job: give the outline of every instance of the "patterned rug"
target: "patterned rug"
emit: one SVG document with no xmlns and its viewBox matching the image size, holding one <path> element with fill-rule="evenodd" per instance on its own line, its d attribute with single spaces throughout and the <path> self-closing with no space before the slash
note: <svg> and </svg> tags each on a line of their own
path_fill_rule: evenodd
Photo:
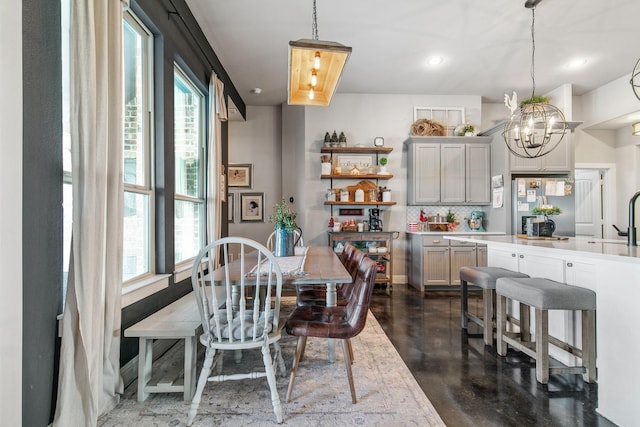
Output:
<svg viewBox="0 0 640 427">
<path fill-rule="evenodd" d="M 289 376 L 277 378 L 284 420 L 283 425 L 298 426 L 445 426 L 443 422 L 388 339 L 373 315 L 369 312 L 365 329 L 352 342 L 355 360 L 352 367 L 358 403 L 352 403 L 340 344 L 336 345 L 336 363 L 330 364 L 327 360 L 327 343 L 324 339 L 308 338 L 304 358 L 299 367 L 291 403 L 286 403 L 285 399 Z M 194 426 L 268 426 L 277 425 L 271 404 L 267 380 L 263 378 L 255 380 L 228 381 L 223 383 L 208 383 L 204 391 Z M 136 384 L 135 380 L 126 390 L 118 406 L 99 420 L 98 426 L 111 427 L 184 426 L 189 406 L 180 393 L 152 394 L 145 402 L 139 403 L 136 399 Z M 224 370 L 237 371 L 250 364 L 263 364 L 259 350 L 245 351 L 241 365 L 234 364 L 232 351 L 225 354 Z M 181 366 L 183 350 L 182 345 L 176 345 L 154 364 L 154 375 L 172 366 Z M 281 345 L 286 366 L 290 369 L 295 351 L 296 338 L 283 333 Z M 284 298 L 282 309 L 285 313 L 293 308 L 292 298 Z M 199 359 L 198 374 L 203 355 L 201 350 Z"/>
</svg>

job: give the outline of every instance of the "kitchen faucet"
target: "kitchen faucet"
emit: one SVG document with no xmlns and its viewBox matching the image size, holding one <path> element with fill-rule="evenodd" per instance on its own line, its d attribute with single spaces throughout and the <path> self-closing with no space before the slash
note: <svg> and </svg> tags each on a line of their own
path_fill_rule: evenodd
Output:
<svg viewBox="0 0 640 427">
<path fill-rule="evenodd" d="M 628 236 L 628 241 L 627 246 L 638 246 L 637 241 L 637 234 L 635 224 L 635 207 L 636 201 L 640 195 L 640 190 L 630 199 L 629 206 L 629 221 Z"/>
</svg>

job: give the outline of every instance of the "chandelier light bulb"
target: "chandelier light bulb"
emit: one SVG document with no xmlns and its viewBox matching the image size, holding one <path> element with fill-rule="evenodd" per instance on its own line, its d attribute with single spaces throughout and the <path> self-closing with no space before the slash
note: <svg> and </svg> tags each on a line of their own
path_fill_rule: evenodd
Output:
<svg viewBox="0 0 640 427">
<path fill-rule="evenodd" d="M 314 67 L 312 67 L 316 70 L 320 69 L 321 62 L 320 61 L 320 52 L 318 51 L 316 51 L 314 61 Z"/>
<path fill-rule="evenodd" d="M 315 96 L 313 87 L 310 87 L 309 92 L 309 99 L 312 100 L 313 100 Z"/>
<path fill-rule="evenodd" d="M 317 84 L 317 74 L 315 70 L 312 70 L 311 77 L 311 86 L 315 87 Z"/>
</svg>

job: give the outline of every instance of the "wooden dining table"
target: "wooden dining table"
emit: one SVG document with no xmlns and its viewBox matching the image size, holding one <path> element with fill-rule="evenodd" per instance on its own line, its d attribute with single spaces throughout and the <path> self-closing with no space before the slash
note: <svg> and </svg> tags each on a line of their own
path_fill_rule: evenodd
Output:
<svg viewBox="0 0 640 427">
<path fill-rule="evenodd" d="M 291 272 L 283 271 L 283 288 L 288 288 L 306 285 L 324 286 L 326 289 L 326 304 L 329 308 L 337 304 L 336 285 L 340 283 L 352 283 L 352 278 L 332 248 L 328 246 L 308 246 L 303 256 L 299 255 L 294 258 L 300 257 L 300 262 L 301 268 Z M 333 339 L 329 339 L 328 346 L 328 360 L 333 363 L 335 360 L 335 348 Z M 222 283 L 223 275 L 223 269 L 218 269 L 214 274 L 214 282 L 218 283 Z M 238 259 L 229 265 L 233 281 L 235 267 L 237 266 Z M 256 262 L 258 258 L 252 259 L 248 255 L 244 262 Z M 287 265 L 291 265 L 292 258 L 287 256 Z"/>
</svg>

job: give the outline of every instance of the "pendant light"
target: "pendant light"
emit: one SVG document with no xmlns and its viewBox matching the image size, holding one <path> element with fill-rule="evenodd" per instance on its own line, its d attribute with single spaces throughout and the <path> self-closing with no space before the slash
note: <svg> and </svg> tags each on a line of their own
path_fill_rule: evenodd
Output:
<svg viewBox="0 0 640 427">
<path fill-rule="evenodd" d="M 532 43 L 531 68 L 532 90 L 530 101 L 517 106 L 515 91 L 511 100 L 505 94 L 505 103 L 511 110 L 511 115 L 503 130 L 503 137 L 508 148 L 515 156 L 523 158 L 537 158 L 547 154 L 556 148 L 566 133 L 567 125 L 564 115 L 560 109 L 548 103 L 548 98 L 535 96 L 535 7 L 542 0 L 526 0 L 525 7 L 531 9 L 532 13 L 531 33 Z"/>
<path fill-rule="evenodd" d="M 289 42 L 288 105 L 311 105 L 328 106 L 338 84 L 345 64 L 353 48 L 335 42 L 318 40 L 316 0 L 313 0 L 312 29 L 312 39 L 302 39 Z"/>
<path fill-rule="evenodd" d="M 636 97 L 640 100 L 640 58 L 636 63 L 632 72 L 632 76 L 630 82 L 631 85 L 634 93 Z"/>
</svg>

